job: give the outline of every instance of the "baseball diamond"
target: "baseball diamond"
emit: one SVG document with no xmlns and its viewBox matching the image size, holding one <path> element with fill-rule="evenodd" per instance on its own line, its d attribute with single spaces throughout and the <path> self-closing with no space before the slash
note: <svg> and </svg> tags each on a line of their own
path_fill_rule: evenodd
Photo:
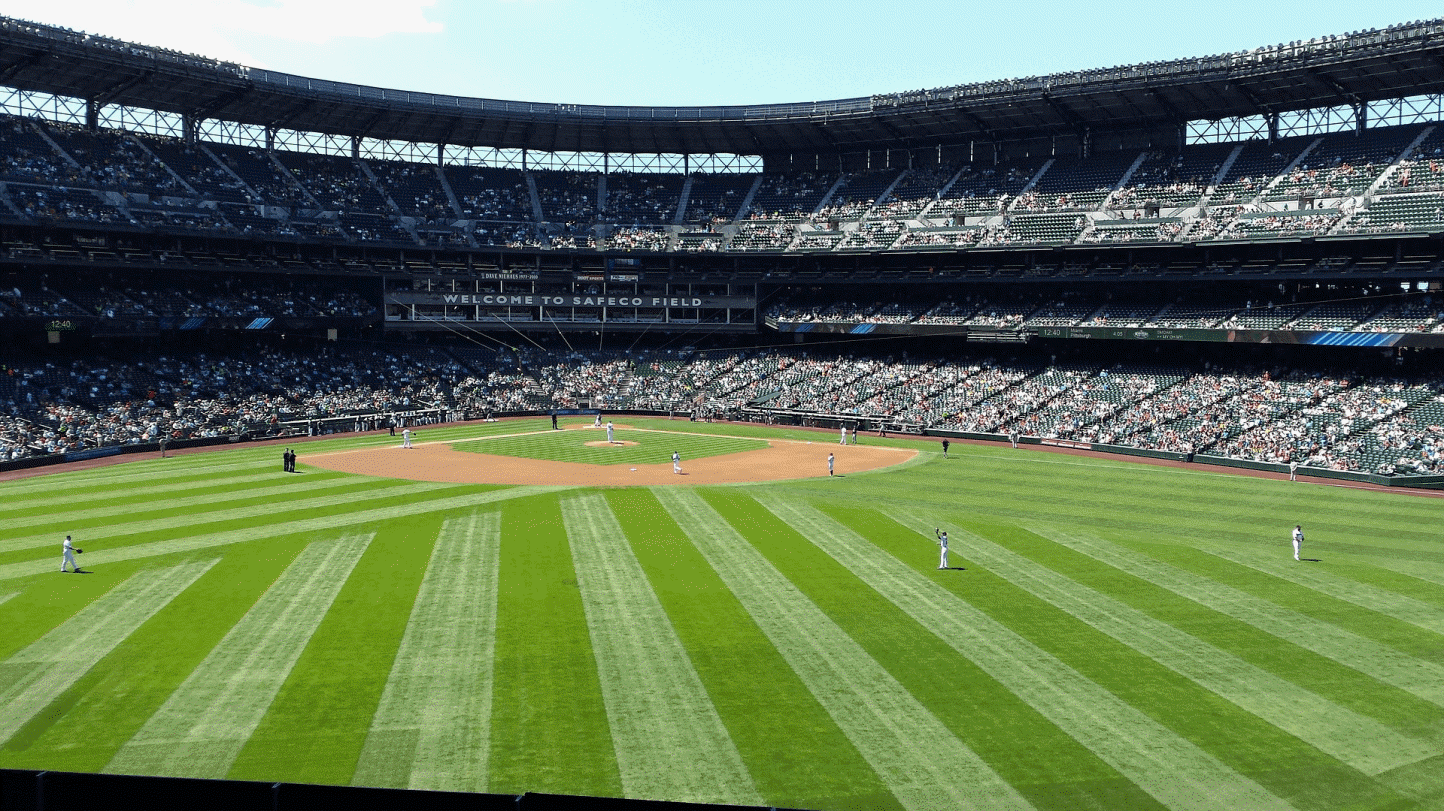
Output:
<svg viewBox="0 0 1444 811">
<path fill-rule="evenodd" d="M 1444 94 L 1444 17 L 1376 25 L 1412 2 L 1240 10 L 1193 5 L 1069 9 L 822 7 L 493 3 L 198 3 L 162 19 L 142 0 L 105 10 L 31 3 L 43 22 L 0 17 L 0 810 L 104 807 L 642 809 L 653 801 L 822 811 L 1444 809 Z M 341 71 L 329 55 L 364 53 L 370 77 L 433 66 L 469 92 L 565 73 L 565 103 L 442 94 L 347 74 L 303 76 L 195 52 L 227 37 L 145 44 L 89 29 L 128 16 L 158 37 L 218 15 L 248 49 L 284 35 L 289 56 Z M 603 87 L 647 94 L 702 66 L 693 106 L 623 106 L 570 95 L 644 58 L 649 75 Z M 838 79 L 868 83 L 808 102 L 707 103 L 713 90 L 778 93 Z M 1182 54 L 1202 20 L 1227 29 L 1231 52 Z M 954 84 L 891 92 L 888 76 L 941 76 Z M 1045 75 L 1031 67 L 1061 55 L 1085 66 Z M 997 52 L 983 80 L 954 72 Z M 458 19 L 485 23 L 460 46 Z"/>
</svg>

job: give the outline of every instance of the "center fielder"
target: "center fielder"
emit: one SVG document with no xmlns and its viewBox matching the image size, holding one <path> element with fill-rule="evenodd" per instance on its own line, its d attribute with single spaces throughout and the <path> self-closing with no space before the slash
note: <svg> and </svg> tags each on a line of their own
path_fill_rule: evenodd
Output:
<svg viewBox="0 0 1444 811">
<path fill-rule="evenodd" d="M 941 556 L 939 569 L 948 569 L 948 536 L 946 532 L 935 528 L 935 533 L 941 548 Z"/>
</svg>

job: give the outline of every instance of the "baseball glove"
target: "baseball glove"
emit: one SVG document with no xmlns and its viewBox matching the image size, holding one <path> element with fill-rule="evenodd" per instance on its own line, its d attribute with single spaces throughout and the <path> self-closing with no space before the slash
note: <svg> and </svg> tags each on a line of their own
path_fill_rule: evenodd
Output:
<svg viewBox="0 0 1444 811">
<path fill-rule="evenodd" d="M 84 550 L 79 548 L 75 548 L 74 551 L 77 554 L 82 554 Z"/>
</svg>

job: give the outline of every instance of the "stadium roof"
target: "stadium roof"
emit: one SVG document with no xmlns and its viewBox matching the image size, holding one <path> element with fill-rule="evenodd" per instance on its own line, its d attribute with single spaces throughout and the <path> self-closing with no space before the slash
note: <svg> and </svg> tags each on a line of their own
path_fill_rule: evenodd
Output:
<svg viewBox="0 0 1444 811">
<path fill-rule="evenodd" d="M 95 101 L 286 129 L 402 141 L 563 152 L 738 154 L 833 153 L 1147 129 L 1179 129 L 1189 120 L 1214 120 L 1444 92 L 1444 18 L 1221 55 L 831 101 L 726 107 L 646 107 L 549 104 L 450 96 L 367 87 L 279 73 L 8 18 L 0 18 L 0 85 Z"/>
</svg>

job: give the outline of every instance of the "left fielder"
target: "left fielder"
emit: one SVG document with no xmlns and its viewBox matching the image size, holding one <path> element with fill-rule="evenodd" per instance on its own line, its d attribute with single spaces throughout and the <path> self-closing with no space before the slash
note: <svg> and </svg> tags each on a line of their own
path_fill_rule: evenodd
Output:
<svg viewBox="0 0 1444 811">
<path fill-rule="evenodd" d="M 74 555 L 84 551 L 74 547 L 71 536 L 67 535 L 63 543 L 63 557 L 60 571 L 65 573 L 67 564 L 71 566 L 73 572 L 79 572 L 80 568 Z"/>
</svg>

